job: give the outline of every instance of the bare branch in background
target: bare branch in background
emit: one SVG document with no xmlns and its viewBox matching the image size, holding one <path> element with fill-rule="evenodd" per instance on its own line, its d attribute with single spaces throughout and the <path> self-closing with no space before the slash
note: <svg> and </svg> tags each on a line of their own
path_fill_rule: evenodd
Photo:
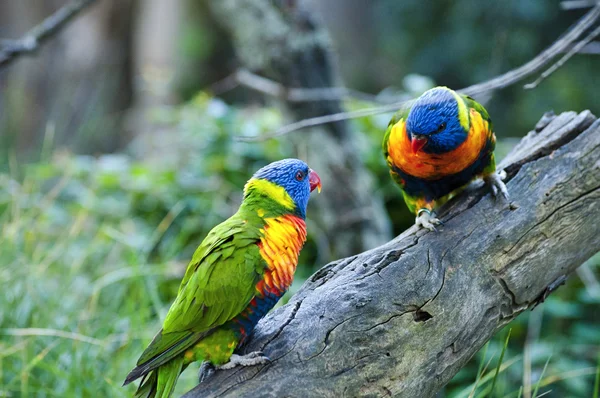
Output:
<svg viewBox="0 0 600 398">
<path fill-rule="evenodd" d="M 43 43 L 45 41 L 52 37 L 62 29 L 78 14 L 97 0 L 76 0 L 62 7 L 28 32 L 22 38 L 15 40 L 0 40 L 0 67 L 6 66 L 20 56 L 30 54 L 38 50 Z"/>
<path fill-rule="evenodd" d="M 600 17 L 600 3 L 591 10 L 560 38 L 549 47 L 527 63 L 519 67 L 487 81 L 464 88 L 458 91 L 467 95 L 476 96 L 497 89 L 505 88 L 518 82 L 538 71 L 558 55 L 579 47 L 576 43 L 580 36 L 597 22 Z M 408 100 L 391 104 L 347 112 L 343 112 L 312 118 L 305 119 L 283 126 L 272 133 L 260 136 L 243 136 L 235 137 L 236 140 L 247 142 L 259 142 L 282 136 L 301 129 L 322 124 L 392 112 L 407 104 Z M 582 41 L 587 40 L 595 31 Z"/>
<path fill-rule="evenodd" d="M 530 61 L 519 67 L 502 75 L 485 82 L 470 86 L 460 91 L 468 95 L 476 95 L 499 88 L 503 88 L 522 80 L 526 77 L 534 73 L 550 62 L 554 58 L 572 46 L 585 31 L 594 25 L 600 17 L 600 6 L 596 6 L 582 18 L 565 34 L 545 50 Z"/>
<path fill-rule="evenodd" d="M 273 133 L 260 136 L 240 136 L 234 137 L 235 140 L 245 142 L 260 142 L 279 137 L 301 129 L 329 123 L 379 114 L 396 111 L 402 106 L 408 103 L 409 101 L 400 102 L 382 106 L 347 112 L 343 112 L 311 118 L 301 120 L 284 126 L 274 131 Z"/>
<path fill-rule="evenodd" d="M 584 8 L 590 8 L 598 4 L 600 4 L 600 2 L 596 0 L 566 0 L 568 1 L 563 1 L 560 3 L 560 7 L 564 10 L 572 10 Z"/>
<path fill-rule="evenodd" d="M 536 87 L 545 79 L 567 62 L 572 56 L 579 52 L 589 43 L 596 37 L 600 34 L 600 26 L 599 26 L 582 40 L 574 46 L 562 57 L 548 69 L 541 74 L 535 81 L 524 86 L 525 89 L 532 89 Z"/>
<path fill-rule="evenodd" d="M 595 41 L 590 43 L 589 43 L 578 52 L 581 54 L 596 54 L 594 55 L 600 54 L 600 43 L 599 41 Z"/>
<path fill-rule="evenodd" d="M 231 90 L 239 86 L 243 86 L 261 93 L 281 99 L 290 102 L 338 101 L 350 97 L 365 101 L 376 103 L 387 103 L 392 102 L 379 98 L 378 96 L 343 87 L 305 88 L 288 88 L 273 80 L 260 76 L 242 68 L 237 70 L 229 76 L 211 86 L 214 93 L 218 95 Z"/>
</svg>

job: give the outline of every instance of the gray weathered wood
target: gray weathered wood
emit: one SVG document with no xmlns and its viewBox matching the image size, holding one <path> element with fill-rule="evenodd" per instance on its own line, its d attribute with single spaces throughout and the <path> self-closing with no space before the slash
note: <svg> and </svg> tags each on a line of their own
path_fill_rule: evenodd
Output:
<svg viewBox="0 0 600 398">
<path fill-rule="evenodd" d="M 445 223 L 438 234 L 411 228 L 389 243 L 364 253 L 328 264 L 310 278 L 287 305 L 273 312 L 260 322 L 245 351 L 263 350 L 272 360 L 272 364 L 219 372 L 187 394 L 186 398 L 223 396 L 232 397 L 316 397 L 371 396 L 429 397 L 434 395 L 498 329 L 544 298 L 553 282 L 570 273 L 600 249 L 600 122 L 588 112 L 569 112 L 556 117 L 546 116 L 545 128 L 531 132 L 503 163 L 506 169 L 511 203 L 494 199 L 480 190 L 460 197 L 441 214 Z"/>
</svg>

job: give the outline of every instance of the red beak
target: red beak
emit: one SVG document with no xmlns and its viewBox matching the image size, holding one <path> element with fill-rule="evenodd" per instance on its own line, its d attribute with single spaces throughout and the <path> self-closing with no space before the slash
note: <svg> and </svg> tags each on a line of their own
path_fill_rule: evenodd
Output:
<svg viewBox="0 0 600 398">
<path fill-rule="evenodd" d="M 317 189 L 320 194 L 321 188 L 321 180 L 319 176 L 314 170 L 310 170 L 309 173 L 309 179 L 310 189 L 311 193 L 316 187 Z"/>
<path fill-rule="evenodd" d="M 411 140 L 411 149 L 413 153 L 417 153 L 418 151 L 424 147 L 427 142 L 427 138 L 423 137 L 424 138 L 418 138 L 412 135 Z"/>
</svg>

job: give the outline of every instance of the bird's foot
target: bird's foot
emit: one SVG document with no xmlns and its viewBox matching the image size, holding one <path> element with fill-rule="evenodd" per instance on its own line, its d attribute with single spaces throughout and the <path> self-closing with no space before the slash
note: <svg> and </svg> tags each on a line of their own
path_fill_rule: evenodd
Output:
<svg viewBox="0 0 600 398">
<path fill-rule="evenodd" d="M 420 209 L 417 214 L 415 221 L 416 225 L 427 229 L 431 231 L 437 231 L 434 225 L 439 225 L 443 224 L 442 221 L 435 217 L 434 213 L 427 209 Z"/>
<path fill-rule="evenodd" d="M 209 379 L 215 372 L 215 366 L 211 363 L 207 361 L 203 361 L 199 369 L 198 380 L 199 378 L 199 383 L 201 383 Z"/>
<path fill-rule="evenodd" d="M 506 177 L 506 173 L 503 169 L 497 173 L 492 173 L 488 175 L 483 178 L 485 183 L 490 189 L 495 197 L 498 197 L 499 192 L 505 199 L 509 200 L 509 195 L 506 186 L 503 181 Z"/>
<path fill-rule="evenodd" d="M 231 369 L 237 366 L 252 366 L 256 365 L 269 363 L 270 359 L 261 352 L 259 351 L 255 351 L 242 356 L 243 355 L 232 354 L 228 363 L 215 367 L 218 369 L 221 370 Z"/>
</svg>

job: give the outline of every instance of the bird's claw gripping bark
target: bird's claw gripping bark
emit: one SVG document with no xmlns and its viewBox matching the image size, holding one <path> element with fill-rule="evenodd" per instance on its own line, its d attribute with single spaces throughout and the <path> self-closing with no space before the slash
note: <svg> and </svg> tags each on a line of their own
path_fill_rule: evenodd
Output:
<svg viewBox="0 0 600 398">
<path fill-rule="evenodd" d="M 270 359 L 261 352 L 259 351 L 255 351 L 242 356 L 243 355 L 232 354 L 228 363 L 215 367 L 218 369 L 221 370 L 231 369 L 237 366 L 252 366 L 256 365 L 269 363 Z"/>
<path fill-rule="evenodd" d="M 434 213 L 433 213 L 427 209 L 420 209 L 417 214 L 415 221 L 416 225 L 427 229 L 431 231 L 437 231 L 434 225 L 439 225 L 443 224 L 442 221 L 435 217 Z"/>
<path fill-rule="evenodd" d="M 204 361 L 201 365 L 199 369 L 198 380 L 199 378 L 199 383 L 201 383 L 209 379 L 215 372 L 215 366 L 211 363 L 207 361 Z"/>
<path fill-rule="evenodd" d="M 509 200 L 509 195 L 506 186 L 503 181 L 506 177 L 506 173 L 503 169 L 497 173 L 492 173 L 484 177 L 484 182 L 490 189 L 495 197 L 498 197 L 499 192 L 505 199 Z"/>
</svg>

